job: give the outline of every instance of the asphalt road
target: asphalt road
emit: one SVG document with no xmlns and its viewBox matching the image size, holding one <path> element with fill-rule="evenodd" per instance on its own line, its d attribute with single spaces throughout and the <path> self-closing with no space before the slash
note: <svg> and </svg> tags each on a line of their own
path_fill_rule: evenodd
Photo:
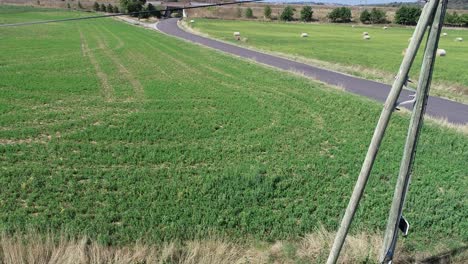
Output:
<svg viewBox="0 0 468 264">
<path fill-rule="evenodd" d="M 172 18 L 161 21 L 155 27 L 162 32 L 167 34 L 215 49 L 238 56 L 254 60 L 260 63 L 278 68 L 284 70 L 299 72 L 303 74 L 328 84 L 342 87 L 347 91 L 373 99 L 380 102 L 384 102 L 392 86 L 381 83 L 347 75 L 287 59 L 240 47 L 211 39 L 193 34 L 180 29 L 177 24 L 178 18 Z M 468 124 L 468 105 L 433 96 L 429 97 L 426 113 L 433 117 L 445 119 L 451 123 L 458 124 Z M 398 101 L 402 102 L 410 99 L 411 91 L 403 90 Z"/>
</svg>

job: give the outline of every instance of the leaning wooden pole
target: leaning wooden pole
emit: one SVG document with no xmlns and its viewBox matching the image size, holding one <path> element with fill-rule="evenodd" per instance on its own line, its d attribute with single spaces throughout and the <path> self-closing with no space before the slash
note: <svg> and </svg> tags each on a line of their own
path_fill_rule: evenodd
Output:
<svg viewBox="0 0 468 264">
<path fill-rule="evenodd" d="M 398 226 L 402 216 L 402 212 L 408 188 L 415 156 L 417 144 L 422 125 L 427 102 L 438 45 L 441 30 L 443 23 L 447 5 L 447 0 L 442 0 L 439 5 L 435 14 L 432 25 L 430 29 L 425 51 L 419 79 L 415 105 L 413 109 L 399 173 L 388 221 L 379 263 L 391 263 L 394 253 L 398 236 Z"/>
<path fill-rule="evenodd" d="M 440 0 L 430 0 L 424 7 L 408 48 L 401 65 L 395 81 L 385 103 L 371 141 L 357 181 L 344 216 L 339 229 L 337 233 L 326 264 L 335 264 L 340 253 L 359 202 L 361 198 L 366 185 L 377 153 L 390 118 L 402 88 L 407 79 L 408 74 L 424 35 L 428 25 L 432 19 L 439 1 Z"/>
</svg>

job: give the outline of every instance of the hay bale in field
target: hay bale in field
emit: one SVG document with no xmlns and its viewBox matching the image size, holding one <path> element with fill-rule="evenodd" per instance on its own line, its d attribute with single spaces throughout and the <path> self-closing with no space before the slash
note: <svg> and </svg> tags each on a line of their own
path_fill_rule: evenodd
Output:
<svg viewBox="0 0 468 264">
<path fill-rule="evenodd" d="M 363 34 L 361 35 L 365 36 L 369 35 L 368 32 L 363 32 Z"/>
<path fill-rule="evenodd" d="M 364 35 L 363 38 L 365 40 L 370 40 L 371 37 L 368 35 Z"/>
<path fill-rule="evenodd" d="M 308 33 L 303 33 L 302 32 L 301 37 L 305 38 L 303 37 L 308 37 Z"/>
<path fill-rule="evenodd" d="M 442 32 L 442 36 L 447 36 L 448 34 L 444 32 L 443 34 Z"/>
<path fill-rule="evenodd" d="M 190 20 L 190 23 L 194 23 L 195 21 L 194 20 Z"/>
<path fill-rule="evenodd" d="M 235 32 L 232 34 L 236 37 L 239 37 L 240 36 L 240 32 Z"/>
<path fill-rule="evenodd" d="M 458 36 L 455 40 L 455 41 L 460 42 L 464 41 L 463 40 L 463 38 L 459 37 Z"/>
<path fill-rule="evenodd" d="M 385 30 L 389 28 L 386 26 L 383 27 L 384 31 Z"/>
<path fill-rule="evenodd" d="M 437 56 L 442 56 L 440 57 L 445 56 L 446 56 L 446 51 L 443 49 L 437 49 Z"/>
</svg>

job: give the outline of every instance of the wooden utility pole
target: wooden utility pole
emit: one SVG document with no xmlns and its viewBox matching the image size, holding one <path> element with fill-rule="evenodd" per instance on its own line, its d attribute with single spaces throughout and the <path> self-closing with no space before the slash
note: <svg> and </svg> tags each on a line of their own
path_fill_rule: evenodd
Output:
<svg viewBox="0 0 468 264">
<path fill-rule="evenodd" d="M 423 122 L 423 118 L 425 111 L 431 82 L 435 59 L 437 51 L 440 34 L 443 23 L 447 5 L 447 0 L 442 0 L 439 4 L 430 29 L 423 60 L 416 95 L 416 101 L 413 109 L 406 141 L 397 182 L 388 221 L 379 263 L 391 263 L 394 253 L 398 236 L 398 227 L 402 217 L 402 212 L 410 180 L 418 139 Z"/>
<path fill-rule="evenodd" d="M 424 7 L 408 48 L 401 65 L 394 83 L 385 103 L 366 155 L 357 181 L 341 224 L 336 236 L 326 264 L 333 264 L 337 261 L 355 213 L 365 188 L 379 148 L 392 113 L 393 112 L 402 88 L 406 81 L 411 67 L 424 35 L 429 24 L 433 21 L 436 14 L 436 10 L 439 5 L 439 0 L 430 0 Z M 420 99 L 419 103 L 422 110 L 417 117 L 422 118 L 424 108 L 426 100 Z M 430 73 L 426 79 L 427 86 L 429 86 L 432 73 L 432 65 Z M 422 122 L 412 122 L 412 127 L 415 123 L 418 126 Z M 414 155 L 412 154 L 408 156 L 411 162 Z M 419 128 L 415 130 L 417 136 L 419 132 Z M 420 95 L 427 97 L 427 92 Z M 435 50 L 437 50 L 437 43 L 435 43 Z M 442 13 L 445 13 L 445 8 Z M 448 0 L 441 0 L 445 2 Z"/>
</svg>

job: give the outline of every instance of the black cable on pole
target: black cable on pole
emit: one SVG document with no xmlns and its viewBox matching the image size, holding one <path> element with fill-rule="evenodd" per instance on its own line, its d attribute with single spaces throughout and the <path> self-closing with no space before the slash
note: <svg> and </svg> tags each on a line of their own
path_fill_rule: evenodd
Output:
<svg viewBox="0 0 468 264">
<path fill-rule="evenodd" d="M 139 14 L 152 13 L 155 11 L 142 11 L 140 12 L 120 13 L 114 14 L 110 14 L 84 17 L 70 18 L 61 19 L 53 20 L 35 21 L 18 23 L 8 24 L 0 24 L 0 27 L 10 27 L 21 26 L 41 24 L 52 23 L 83 20 L 111 17 L 123 16 L 128 15 L 134 15 Z M 244 1 L 240 1 L 220 3 L 201 5 L 194 6 L 182 7 L 167 8 L 162 10 L 158 10 L 159 12 L 172 11 L 184 10 L 200 8 L 218 6 L 238 4 L 254 2 L 260 2 L 264 0 L 246 0 Z"/>
</svg>

